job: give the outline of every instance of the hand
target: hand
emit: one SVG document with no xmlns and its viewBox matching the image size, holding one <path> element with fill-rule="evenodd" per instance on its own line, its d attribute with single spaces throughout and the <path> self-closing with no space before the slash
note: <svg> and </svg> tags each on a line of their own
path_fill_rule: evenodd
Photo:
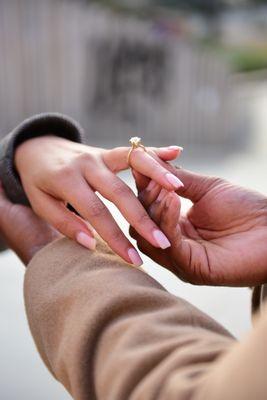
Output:
<svg viewBox="0 0 267 400">
<path fill-rule="evenodd" d="M 178 169 L 175 174 L 184 182 L 184 188 L 176 192 L 182 196 L 191 200 L 193 204 L 186 215 L 180 215 L 180 200 L 178 194 L 168 192 L 152 181 L 147 187 L 147 180 L 135 173 L 136 180 L 139 191 L 139 198 L 151 217 L 158 225 L 166 235 L 171 243 L 171 247 L 165 250 L 155 249 L 131 227 L 131 234 L 137 241 L 139 249 L 157 262 L 170 270 L 184 280 L 197 284 L 227 285 L 238 286 L 252 286 L 266 282 L 267 278 L 267 197 L 259 193 L 237 186 L 218 178 L 205 176 Z"/>
<path fill-rule="evenodd" d="M 157 247 L 166 247 L 170 245 L 166 237 L 149 217 L 143 207 L 129 187 L 116 176 L 117 172 L 128 168 L 127 159 L 129 148 L 117 148 L 110 150 L 85 146 L 57 137 L 48 136 L 32 139 L 21 144 L 16 151 L 15 158 L 15 164 L 24 188 L 32 207 L 36 214 L 40 216 L 64 235 L 91 249 L 96 246 L 92 226 L 115 252 L 128 262 L 137 265 L 141 265 L 142 261 L 139 255 L 117 225 L 112 216 L 95 192 L 98 192 L 117 206 L 126 219 L 136 230 L 141 235 L 145 237 L 148 242 Z M 131 165 L 142 174 L 157 181 L 162 186 L 169 190 L 180 187 L 182 183 L 164 167 L 164 160 L 170 160 L 175 158 L 180 154 L 181 148 L 175 146 L 161 149 L 148 149 L 147 153 L 140 149 L 134 150 L 131 155 Z M 81 215 L 78 216 L 67 209 L 68 203 Z"/>
<path fill-rule="evenodd" d="M 28 207 L 11 203 L 6 197 L 0 182 L 0 233 L 1 237 L 11 250 L 12 248 L 25 265 L 28 263 L 37 251 L 59 237 L 58 231 L 56 231 L 45 222 L 34 214 L 34 212 Z"/>
</svg>

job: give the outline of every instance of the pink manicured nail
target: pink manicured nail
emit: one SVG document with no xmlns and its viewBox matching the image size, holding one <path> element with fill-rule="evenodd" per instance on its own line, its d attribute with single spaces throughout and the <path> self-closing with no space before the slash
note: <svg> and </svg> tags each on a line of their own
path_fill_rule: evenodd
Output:
<svg viewBox="0 0 267 400">
<path fill-rule="evenodd" d="M 156 241 L 160 247 L 161 249 L 165 249 L 171 246 L 171 244 L 166 236 L 159 230 L 154 230 L 153 233 L 153 235 Z"/>
<path fill-rule="evenodd" d="M 151 180 L 146 188 L 147 191 L 149 191 L 153 189 L 156 185 L 156 182 L 152 180 Z"/>
<path fill-rule="evenodd" d="M 132 248 L 131 248 L 128 250 L 128 254 L 131 261 L 133 265 L 138 266 L 138 267 L 142 265 L 143 263 L 142 259 L 141 258 L 136 250 Z"/>
<path fill-rule="evenodd" d="M 172 150 L 176 150 L 183 151 L 183 147 L 179 146 L 169 146 L 168 148 Z"/>
<path fill-rule="evenodd" d="M 183 183 L 181 182 L 179 178 L 178 178 L 174 175 L 170 173 L 167 173 L 166 176 L 166 178 L 171 185 L 176 189 L 181 188 L 179 187 L 184 187 Z"/>
<path fill-rule="evenodd" d="M 86 234 L 83 232 L 79 232 L 76 237 L 77 242 L 83 246 L 91 250 L 95 250 L 96 246 L 96 240 L 90 236 Z"/>
</svg>

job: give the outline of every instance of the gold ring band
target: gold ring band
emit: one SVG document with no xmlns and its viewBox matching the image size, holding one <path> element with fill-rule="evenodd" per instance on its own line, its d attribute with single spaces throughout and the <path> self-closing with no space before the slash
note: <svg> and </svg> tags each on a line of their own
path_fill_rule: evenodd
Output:
<svg viewBox="0 0 267 400">
<path fill-rule="evenodd" d="M 145 146 L 142 143 L 141 138 L 137 137 L 131 137 L 129 141 L 132 147 L 131 148 L 129 151 L 127 158 L 127 162 L 130 167 L 130 158 L 132 151 L 138 148 L 142 148 L 145 152 L 147 151 Z"/>
</svg>

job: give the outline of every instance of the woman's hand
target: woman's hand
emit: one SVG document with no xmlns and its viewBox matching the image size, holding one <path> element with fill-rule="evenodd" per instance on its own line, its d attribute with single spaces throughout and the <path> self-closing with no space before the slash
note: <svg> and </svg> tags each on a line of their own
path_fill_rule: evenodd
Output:
<svg viewBox="0 0 267 400">
<path fill-rule="evenodd" d="M 147 186 L 147 181 L 138 174 L 135 175 L 139 191 L 139 198 L 150 216 L 166 235 L 172 244 L 167 250 L 155 249 L 142 237 L 131 228 L 131 234 L 137 241 L 139 249 L 157 262 L 170 270 L 184 280 L 192 283 L 199 284 L 242 286 L 252 286 L 267 282 L 267 197 L 259 193 L 232 184 L 222 179 L 200 175 L 180 169 L 176 172 L 178 177 L 184 182 L 184 188 L 176 192 L 194 202 L 186 215 L 180 215 L 180 198 L 175 192 L 168 192 L 152 181 Z"/>
<path fill-rule="evenodd" d="M 117 225 L 109 211 L 95 192 L 99 193 L 116 205 L 128 222 L 154 247 L 167 248 L 170 244 L 167 238 L 150 218 L 144 208 L 129 187 L 120 179 L 116 176 L 117 172 L 128 168 L 127 157 L 130 148 L 117 148 L 109 150 L 82 145 L 58 137 L 46 136 L 29 140 L 20 145 L 16 151 L 15 158 L 15 164 L 24 188 L 32 207 L 36 214 L 40 216 L 64 235 L 77 241 L 90 249 L 95 249 L 95 242 L 92 226 L 115 252 L 128 262 L 137 265 L 141 265 L 142 261 L 139 255 Z M 182 149 L 177 146 L 172 146 L 167 148 L 143 150 L 139 148 L 134 150 L 131 154 L 131 165 L 135 170 L 152 179 L 168 190 L 174 190 L 182 186 L 182 182 L 165 168 L 163 161 L 175 159 L 180 153 Z M 79 213 L 79 216 L 67 209 L 68 203 Z"/>
</svg>

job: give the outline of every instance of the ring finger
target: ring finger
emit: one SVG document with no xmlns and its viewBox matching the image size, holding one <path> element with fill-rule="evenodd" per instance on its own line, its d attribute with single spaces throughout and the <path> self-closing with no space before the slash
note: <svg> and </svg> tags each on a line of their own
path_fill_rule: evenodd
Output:
<svg viewBox="0 0 267 400">
<path fill-rule="evenodd" d="M 76 181 L 71 194 L 68 193 L 68 198 L 66 199 L 79 213 L 81 217 L 89 222 L 102 238 L 106 241 L 113 251 L 129 263 L 140 266 L 142 263 L 140 256 L 118 226 L 107 208 L 89 186 L 85 179 L 78 182 Z"/>
<path fill-rule="evenodd" d="M 134 227 L 139 234 L 155 247 L 166 248 L 170 246 L 170 243 L 165 235 L 151 219 L 142 205 L 130 188 L 115 175 L 106 168 L 104 173 L 102 168 L 99 168 L 95 174 L 91 174 L 89 170 L 86 177 L 90 185 L 91 185 L 107 199 L 117 206 L 130 225 Z"/>
</svg>

